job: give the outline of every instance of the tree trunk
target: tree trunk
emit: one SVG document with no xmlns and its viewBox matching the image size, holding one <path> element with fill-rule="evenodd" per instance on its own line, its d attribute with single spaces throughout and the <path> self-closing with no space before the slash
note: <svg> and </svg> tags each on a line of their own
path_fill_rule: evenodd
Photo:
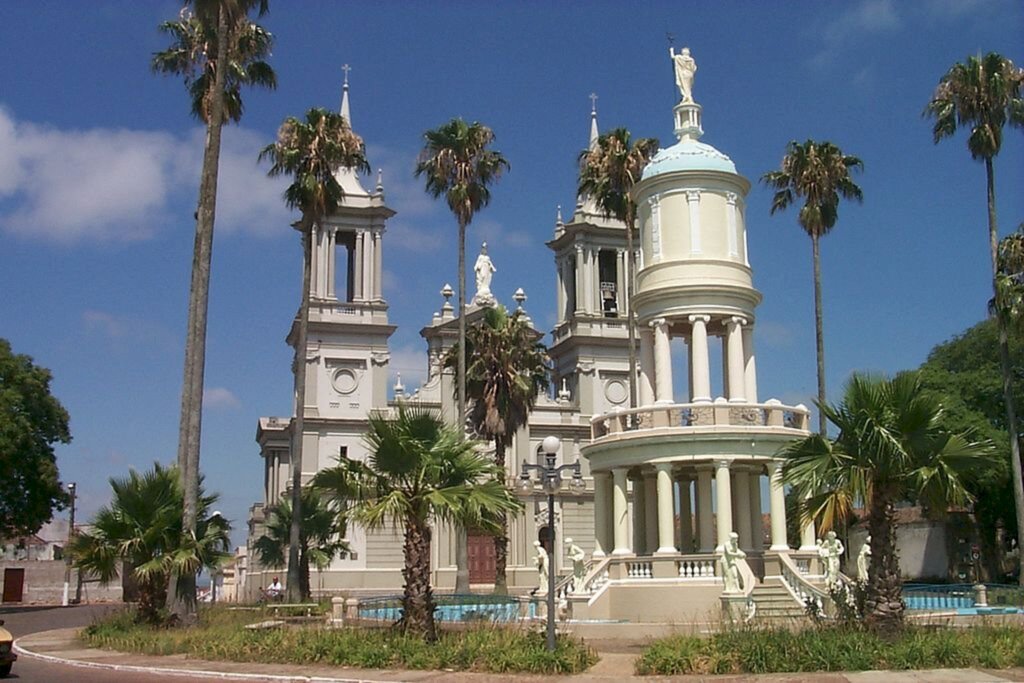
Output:
<svg viewBox="0 0 1024 683">
<path fill-rule="evenodd" d="M 818 410 L 819 432 L 823 438 L 827 438 L 827 427 L 825 415 L 821 408 L 825 403 L 826 399 L 822 304 L 820 258 L 820 237 L 816 234 L 812 234 L 814 295 L 817 373 L 817 389 L 819 406 Z"/>
<path fill-rule="evenodd" d="M 871 536 L 871 556 L 865 604 L 865 620 L 870 628 L 883 632 L 893 632 L 901 627 L 905 607 L 901 595 L 902 584 L 896 545 L 896 532 L 895 511 L 890 490 L 880 482 L 873 483 L 869 517 L 869 532 Z"/>
<path fill-rule="evenodd" d="M 507 560 L 509 540 L 507 534 L 508 519 L 505 514 L 501 512 L 499 521 L 500 525 L 500 530 L 494 538 L 495 556 L 495 582 L 494 593 L 500 595 L 508 594 L 507 579 Z M 498 437 L 494 439 L 495 447 L 495 462 L 504 476 L 506 469 L 506 445 L 504 439 Z"/>
<path fill-rule="evenodd" d="M 1018 559 L 1020 569 L 1018 579 L 1020 585 L 1024 585 L 1024 478 L 1022 474 L 1021 456 L 1012 386 L 1013 373 L 1009 354 L 1007 321 L 998 304 L 998 287 L 997 283 L 998 267 L 998 243 L 993 166 L 991 157 L 985 159 L 987 183 L 988 220 L 993 292 L 996 302 L 999 349 L 1003 383 L 1003 390 L 1010 447 L 1011 473 L 1017 521 Z"/>
<path fill-rule="evenodd" d="M 406 632 L 421 635 L 429 642 L 434 642 L 437 638 L 434 616 L 435 606 L 430 581 L 430 553 L 431 531 L 428 525 L 414 518 L 406 518 L 403 576 L 405 580 L 403 600 L 403 616 L 399 626 Z"/>
<path fill-rule="evenodd" d="M 628 347 L 629 382 L 630 408 L 636 408 L 638 404 L 637 389 L 636 325 L 636 318 L 633 306 L 633 295 L 635 288 L 635 265 L 633 236 L 635 219 L 632 211 L 627 214 L 626 231 L 626 264 L 627 268 L 626 279 L 626 307 L 628 312 L 627 319 Z"/>
<path fill-rule="evenodd" d="M 178 461 L 184 497 L 183 534 L 195 536 L 198 501 L 199 467 L 209 289 L 223 115 L 223 94 L 225 87 L 225 69 L 220 67 L 227 61 L 228 30 L 227 13 L 219 10 L 216 62 L 200 185 L 190 290 L 179 432 Z M 195 575 L 180 578 L 172 573 L 167 584 L 171 610 L 181 621 L 191 622 L 196 610 L 196 594 Z"/>
<path fill-rule="evenodd" d="M 293 426 L 291 455 L 292 475 L 291 503 L 292 515 L 290 527 L 286 593 L 288 601 L 293 603 L 302 601 L 302 570 L 300 560 L 300 547 L 302 512 L 301 490 L 302 482 L 304 411 L 306 396 L 307 348 L 309 311 L 309 295 L 311 278 L 312 232 L 314 221 L 305 217 L 302 221 L 303 269 L 301 300 L 295 346 L 294 365 L 296 402 Z"/>
<path fill-rule="evenodd" d="M 307 550 L 304 548 L 300 550 L 300 584 L 301 602 L 307 601 L 311 598 L 310 579 L 310 565 Z"/>
<path fill-rule="evenodd" d="M 466 285 L 465 264 L 465 242 L 467 223 L 460 217 L 458 221 L 459 237 L 458 260 L 458 320 L 459 324 L 458 363 L 456 380 L 457 394 L 457 423 L 460 434 L 465 434 L 466 416 L 466 322 L 465 289 Z M 455 592 L 461 594 L 469 594 L 468 548 L 467 531 L 463 525 L 456 523 L 453 527 L 456 546 L 456 569 Z"/>
<path fill-rule="evenodd" d="M 166 590 L 167 582 L 164 577 L 153 579 L 141 579 L 137 580 L 138 593 L 137 621 L 147 624 L 158 624 L 160 620 L 160 611 L 166 604 L 167 595 Z"/>
</svg>

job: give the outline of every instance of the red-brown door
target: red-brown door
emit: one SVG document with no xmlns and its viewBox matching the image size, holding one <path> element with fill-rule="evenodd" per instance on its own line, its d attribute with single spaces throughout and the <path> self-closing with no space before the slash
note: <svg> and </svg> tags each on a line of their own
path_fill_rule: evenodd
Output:
<svg viewBox="0 0 1024 683">
<path fill-rule="evenodd" d="M 21 602 L 23 598 L 24 576 L 25 569 L 21 568 L 6 568 L 4 571 L 4 581 L 2 599 L 2 603 L 17 602 Z"/>
<path fill-rule="evenodd" d="M 468 547 L 469 577 L 470 583 L 494 584 L 496 572 L 494 538 L 488 535 L 469 533 L 468 538 Z"/>
</svg>

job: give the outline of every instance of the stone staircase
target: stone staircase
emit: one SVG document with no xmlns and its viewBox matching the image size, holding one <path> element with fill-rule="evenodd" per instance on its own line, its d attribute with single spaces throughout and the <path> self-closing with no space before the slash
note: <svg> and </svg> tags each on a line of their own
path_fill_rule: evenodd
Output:
<svg viewBox="0 0 1024 683">
<path fill-rule="evenodd" d="M 754 587 L 751 596 L 756 604 L 755 621 L 759 622 L 784 621 L 798 620 L 806 618 L 805 610 L 792 596 L 779 579 L 768 579 Z"/>
</svg>

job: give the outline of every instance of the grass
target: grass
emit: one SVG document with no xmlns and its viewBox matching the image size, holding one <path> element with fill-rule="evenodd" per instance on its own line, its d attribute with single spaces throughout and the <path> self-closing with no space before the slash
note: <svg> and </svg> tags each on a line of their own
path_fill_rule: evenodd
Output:
<svg viewBox="0 0 1024 683">
<path fill-rule="evenodd" d="M 643 675 L 660 675 L 891 670 L 976 667 L 1001 668 L 1024 665 L 1024 629 L 1013 626 L 980 626 L 966 629 L 911 627 L 890 640 L 862 630 L 831 627 L 793 631 L 782 629 L 742 629 L 720 632 L 709 637 L 675 636 L 654 641 L 636 661 L 636 673 Z"/>
<path fill-rule="evenodd" d="M 162 629 L 135 624 L 131 612 L 119 613 L 85 628 L 81 637 L 88 645 L 129 652 L 154 655 L 184 654 L 198 659 L 285 664 L 318 664 L 367 668 L 393 668 L 511 673 L 568 674 L 584 671 L 598 661 L 596 653 L 580 641 L 560 636 L 555 652 L 547 653 L 543 634 L 513 628 L 488 626 L 443 633 L 435 645 L 386 629 L 327 628 L 323 626 L 246 630 L 243 625 L 272 617 L 252 612 L 240 612 L 214 608 L 201 612 L 199 626 L 186 629 Z"/>
</svg>

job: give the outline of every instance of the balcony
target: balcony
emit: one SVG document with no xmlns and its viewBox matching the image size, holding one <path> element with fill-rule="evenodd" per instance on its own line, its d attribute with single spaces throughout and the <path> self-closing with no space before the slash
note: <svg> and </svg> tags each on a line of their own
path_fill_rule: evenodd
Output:
<svg viewBox="0 0 1024 683">
<path fill-rule="evenodd" d="M 633 433 L 656 429 L 659 434 L 670 433 L 686 434 L 725 432 L 732 433 L 748 431 L 761 432 L 791 432 L 793 437 L 806 435 L 809 423 L 809 411 L 804 405 L 787 406 L 773 399 L 763 403 L 731 403 L 721 398 L 713 402 L 654 405 L 628 410 L 615 411 L 594 417 L 591 421 L 591 444 L 607 439 L 617 439 L 626 436 L 641 436 Z"/>
</svg>

